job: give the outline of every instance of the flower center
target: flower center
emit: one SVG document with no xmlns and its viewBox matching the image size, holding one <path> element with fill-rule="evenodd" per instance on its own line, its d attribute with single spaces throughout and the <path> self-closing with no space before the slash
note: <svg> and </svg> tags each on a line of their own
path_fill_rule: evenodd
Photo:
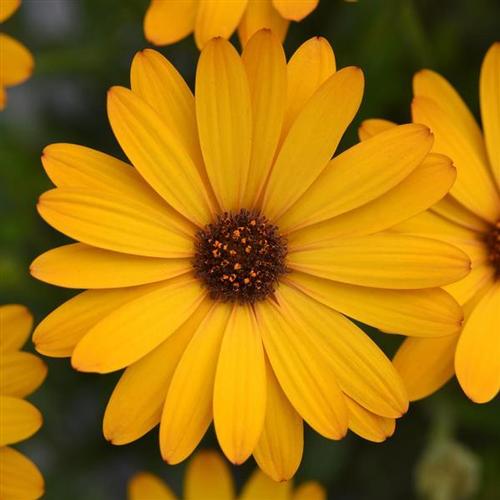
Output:
<svg viewBox="0 0 500 500">
<path fill-rule="evenodd" d="M 212 299 L 226 301 L 244 303 L 253 303 L 271 296 L 280 277 L 287 272 L 286 264 L 287 246 L 286 240 L 280 235 L 277 227 L 272 225 L 263 215 L 243 209 L 236 213 L 225 213 L 218 216 L 216 221 L 198 232 L 196 236 L 196 247 L 193 265 L 196 275 L 208 289 Z"/>
<path fill-rule="evenodd" d="M 493 265 L 496 269 L 498 275 L 500 275 L 500 220 L 498 220 L 490 232 L 487 237 L 487 243 L 489 247 L 489 258 Z"/>
</svg>

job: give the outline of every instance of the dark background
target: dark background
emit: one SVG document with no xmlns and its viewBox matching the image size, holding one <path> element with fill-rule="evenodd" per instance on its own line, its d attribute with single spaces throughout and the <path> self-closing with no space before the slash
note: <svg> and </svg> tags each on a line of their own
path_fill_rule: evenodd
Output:
<svg viewBox="0 0 500 500">
<path fill-rule="evenodd" d="M 108 124 L 105 106 L 106 89 L 115 84 L 129 85 L 129 66 L 135 52 L 147 46 L 142 30 L 142 20 L 148 0 L 24 0 L 21 8 L 1 29 L 25 43 L 35 55 L 36 67 L 33 77 L 24 85 L 9 89 L 7 110 L 0 114 L 0 303 L 23 303 L 32 309 L 37 321 L 74 293 L 32 280 L 27 271 L 31 259 L 66 240 L 45 224 L 35 213 L 36 197 L 51 186 L 38 160 L 44 146 L 53 142 L 75 142 L 122 157 Z M 341 145 L 341 150 L 356 142 L 356 127 L 367 117 L 384 117 L 400 122 L 409 121 L 412 73 L 423 67 L 433 68 L 448 77 L 478 116 L 478 79 L 482 58 L 493 41 L 500 39 L 500 1 L 494 0 L 360 0 L 357 4 L 340 0 L 320 0 L 320 7 L 302 23 L 292 25 L 285 45 L 288 56 L 310 36 L 323 35 L 333 44 L 338 66 L 359 65 L 366 74 L 366 93 L 361 109 Z M 422 402 L 415 403 L 399 424 L 395 436 L 383 444 L 371 444 L 351 434 L 341 442 L 327 441 L 310 431 L 306 432 L 304 459 L 295 481 L 318 479 L 329 489 L 329 499 L 387 499 L 427 498 L 441 500 L 460 498 L 500 499 L 500 400 L 481 406 L 468 401 L 453 380 L 444 390 Z M 137 442 L 120 448 L 108 444 L 101 435 L 101 423 L 105 405 L 119 374 L 103 376 L 75 373 L 66 359 L 48 359 L 49 377 L 32 399 L 45 414 L 44 428 L 32 439 L 20 446 L 39 463 L 47 482 L 47 499 L 99 500 L 124 498 L 127 478 L 142 468 L 159 473 L 180 495 L 184 466 L 170 467 L 161 463 L 156 430 Z M 198 52 L 191 37 L 176 45 L 161 49 L 192 85 Z M 370 331 L 390 354 L 400 340 Z M 241 485 L 255 465 L 251 461 L 234 471 L 236 480 Z M 202 445 L 216 446 L 213 434 L 208 435 Z"/>
</svg>

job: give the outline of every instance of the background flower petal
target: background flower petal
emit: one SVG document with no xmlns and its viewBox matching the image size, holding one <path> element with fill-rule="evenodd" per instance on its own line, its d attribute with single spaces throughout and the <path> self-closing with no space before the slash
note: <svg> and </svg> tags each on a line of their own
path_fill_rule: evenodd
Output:
<svg viewBox="0 0 500 500">
<path fill-rule="evenodd" d="M 164 45 L 173 43 L 178 41 L 190 34 L 194 29 L 195 22 L 198 4 L 197 0 L 151 0 L 150 4 L 146 12 L 144 20 L 144 32 L 147 40 L 156 45 Z"/>
<path fill-rule="evenodd" d="M 16 304 L 0 305 L 0 352 L 12 352 L 21 349 L 27 340 L 31 331 L 33 324 L 33 317 L 29 311 L 25 306 Z"/>
</svg>

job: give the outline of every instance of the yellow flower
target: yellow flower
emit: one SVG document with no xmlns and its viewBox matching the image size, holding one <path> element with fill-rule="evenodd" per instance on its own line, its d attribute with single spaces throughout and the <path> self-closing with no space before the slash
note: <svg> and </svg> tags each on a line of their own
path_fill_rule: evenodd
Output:
<svg viewBox="0 0 500 500">
<path fill-rule="evenodd" d="M 18 305 L 0 305 L 0 472 L 0 496 L 1 500 L 34 499 L 42 496 L 44 489 L 44 481 L 37 467 L 27 458 L 9 445 L 25 440 L 36 432 L 42 424 L 42 417 L 39 411 L 30 403 L 23 399 L 37 389 L 43 381 L 47 372 L 45 364 L 35 355 L 20 350 L 28 337 L 32 327 L 32 316 L 25 307 Z"/>
<path fill-rule="evenodd" d="M 482 67 L 480 81 L 480 100 L 484 137 L 472 114 L 452 86 L 441 76 L 431 70 L 424 70 L 416 74 L 413 81 L 414 99 L 412 105 L 413 122 L 427 124 L 436 136 L 433 151 L 449 155 L 457 169 L 457 180 L 449 195 L 427 212 L 417 216 L 395 228 L 401 232 L 441 239 L 459 247 L 471 257 L 472 271 L 467 277 L 445 288 L 464 306 L 466 318 L 463 328 L 458 334 L 435 339 L 409 338 L 403 343 L 394 360 L 405 381 L 411 400 L 423 398 L 437 390 L 456 373 L 458 380 L 468 397 L 478 403 L 488 402 L 498 393 L 500 386 L 500 109 L 500 43 L 496 42 L 487 52 Z M 381 120 L 367 120 L 359 130 L 362 138 L 367 138 L 395 126 L 392 122 Z"/>
<path fill-rule="evenodd" d="M 6 91 L 6 87 L 17 85 L 25 81 L 32 74 L 34 66 L 34 60 L 27 48 L 11 37 L 3 33 L 0 33 L 0 110 L 4 109 L 7 100 Z M 2 23 L 11 16 L 20 5 L 21 0 L 0 0 L 0 23 Z"/>
<path fill-rule="evenodd" d="M 407 410 L 407 395 L 393 366 L 372 340 L 343 314 L 390 332 L 435 336 L 458 332 L 462 311 L 452 297 L 437 287 L 458 280 L 468 272 L 469 262 L 464 253 L 449 244 L 413 236 L 382 234 L 378 231 L 424 210 L 444 196 L 455 179 L 455 171 L 446 157 L 427 155 L 434 141 L 426 126 L 405 124 L 330 159 L 361 102 L 364 76 L 359 68 L 348 67 L 335 72 L 333 50 L 323 38 L 313 38 L 300 47 L 287 65 L 281 45 L 269 31 L 261 31 L 250 40 L 241 57 L 225 39 L 213 39 L 201 53 L 197 71 L 195 98 L 173 66 L 153 49 L 137 53 L 131 68 L 132 90 L 114 86 L 108 94 L 108 115 L 116 138 L 135 168 L 97 151 L 71 144 L 55 144 L 46 148 L 41 161 L 57 188 L 40 196 L 38 211 L 51 226 L 80 242 L 47 251 L 33 262 L 31 272 L 38 279 L 64 287 L 91 289 L 65 303 L 38 326 L 33 339 L 39 352 L 53 356 L 72 356 L 72 365 L 80 371 L 106 373 L 126 368 L 110 400 L 104 419 L 104 435 L 116 445 L 137 440 L 160 422 L 160 448 L 165 461 L 178 464 L 195 449 L 213 419 L 219 443 L 232 463 L 242 463 L 253 453 L 260 466 L 277 481 L 292 477 L 302 457 L 302 420 L 328 439 L 341 439 L 349 428 L 370 440 L 381 441 L 394 432 L 394 420 Z"/>
<path fill-rule="evenodd" d="M 326 492 L 320 484 L 314 481 L 308 481 L 293 489 L 293 481 L 274 482 L 257 469 L 246 483 L 237 497 L 231 474 L 225 462 L 218 453 L 211 451 L 201 451 L 196 454 L 187 466 L 184 484 L 184 494 L 182 498 L 189 500 L 252 500 L 326 500 Z M 128 486 L 128 500 L 176 500 L 176 496 L 168 486 L 159 477 L 147 472 L 141 472 L 134 475 L 130 480 Z"/>
<path fill-rule="evenodd" d="M 230 38 L 237 28 L 240 40 L 243 45 L 258 31 L 265 28 L 271 29 L 282 42 L 285 37 L 290 21 L 300 21 L 310 14 L 318 5 L 320 0 L 159 0 L 152 0 L 144 18 L 144 30 L 147 40 L 156 45 L 168 45 L 179 41 L 193 32 L 197 46 L 201 49 L 210 39 L 217 37 Z"/>
</svg>

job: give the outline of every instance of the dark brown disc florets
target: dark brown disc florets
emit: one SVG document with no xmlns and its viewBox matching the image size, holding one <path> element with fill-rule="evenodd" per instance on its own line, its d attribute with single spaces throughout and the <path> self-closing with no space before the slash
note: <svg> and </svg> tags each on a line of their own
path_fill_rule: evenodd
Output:
<svg viewBox="0 0 500 500">
<path fill-rule="evenodd" d="M 489 249 L 489 258 L 493 265 L 496 269 L 498 275 L 500 276 L 500 220 L 498 220 L 490 232 L 487 236 L 487 242 Z"/>
<path fill-rule="evenodd" d="M 244 303 L 253 303 L 271 296 L 280 277 L 287 272 L 286 264 L 287 246 L 286 240 L 280 235 L 277 227 L 273 225 L 262 215 L 243 209 L 236 213 L 225 213 L 218 216 L 216 221 L 197 233 L 195 255 L 193 265 L 196 275 L 208 289 L 211 297 L 216 300 Z"/>
</svg>

